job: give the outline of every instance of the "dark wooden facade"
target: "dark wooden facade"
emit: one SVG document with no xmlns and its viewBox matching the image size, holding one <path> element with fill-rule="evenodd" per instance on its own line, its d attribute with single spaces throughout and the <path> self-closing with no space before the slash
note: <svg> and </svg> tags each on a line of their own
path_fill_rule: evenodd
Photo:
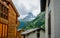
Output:
<svg viewBox="0 0 60 38">
<path fill-rule="evenodd" d="M 11 0 L 0 0 L 0 38 L 16 38 L 17 29 L 16 28 L 19 24 L 18 19 L 17 19 L 19 15 L 14 5 Z"/>
</svg>

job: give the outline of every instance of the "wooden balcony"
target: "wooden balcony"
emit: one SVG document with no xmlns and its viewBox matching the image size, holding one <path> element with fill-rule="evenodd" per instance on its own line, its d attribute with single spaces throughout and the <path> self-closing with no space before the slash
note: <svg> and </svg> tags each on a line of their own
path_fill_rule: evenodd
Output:
<svg viewBox="0 0 60 38">
<path fill-rule="evenodd" d="M 8 20 L 5 19 L 0 17 L 0 22 L 6 24 L 8 24 Z"/>
<path fill-rule="evenodd" d="M 8 5 L 4 2 L 0 0 L 0 3 L 5 6 L 5 7 L 9 9 Z"/>
</svg>

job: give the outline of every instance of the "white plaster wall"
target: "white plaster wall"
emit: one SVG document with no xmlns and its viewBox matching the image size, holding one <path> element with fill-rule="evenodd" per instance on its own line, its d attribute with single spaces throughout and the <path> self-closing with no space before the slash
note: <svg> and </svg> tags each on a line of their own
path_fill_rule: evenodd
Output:
<svg viewBox="0 0 60 38">
<path fill-rule="evenodd" d="M 26 33 L 25 38 L 37 38 L 37 31 L 33 32 L 27 35 Z M 40 38 L 45 38 L 45 32 L 42 30 L 40 30 Z M 24 36 L 22 37 L 24 38 Z"/>
<path fill-rule="evenodd" d="M 42 29 L 40 32 L 40 38 L 45 38 L 45 33 Z"/>
<path fill-rule="evenodd" d="M 60 0 L 51 0 L 51 6 L 50 4 L 51 12 L 51 38 L 60 38 Z M 47 14 L 48 16 L 48 6 L 46 9 L 46 27 L 45 25 L 46 29 L 46 35 L 45 33 L 46 37 L 44 38 L 48 38 L 48 33 L 47 35 L 48 31 L 48 27 L 47 22 L 48 24 L 47 20 L 48 18 Z"/>
<path fill-rule="evenodd" d="M 37 32 L 32 32 L 34 33 L 30 33 L 28 37 L 29 38 L 37 38 Z"/>
<path fill-rule="evenodd" d="M 54 0 L 54 38 L 60 38 L 60 0 Z"/>
</svg>

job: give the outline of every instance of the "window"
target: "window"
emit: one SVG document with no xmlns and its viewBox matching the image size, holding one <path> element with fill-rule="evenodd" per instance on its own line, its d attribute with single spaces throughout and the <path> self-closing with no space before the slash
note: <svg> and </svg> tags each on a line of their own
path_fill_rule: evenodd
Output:
<svg viewBox="0 0 60 38">
<path fill-rule="evenodd" d="M 1 16 L 1 12 L 2 14 L 1 9 L 1 2 L 0 5 L 0 18 Z"/>
<path fill-rule="evenodd" d="M 3 19 L 3 13 L 0 14 Z"/>
<path fill-rule="evenodd" d="M 3 6 L 1 3 L 1 11 L 3 11 L 3 8 L 2 10 Z"/>
<path fill-rule="evenodd" d="M 0 12 L 1 10 L 1 2 L 0 4 Z"/>
<path fill-rule="evenodd" d="M 1 0 L 4 1 L 6 0 Z"/>
<path fill-rule="evenodd" d="M 5 10 L 5 6 L 2 7 L 4 13 Z"/>
<path fill-rule="evenodd" d="M 8 20 L 8 8 L 7 8 L 3 5 L 0 3 L 0 17 L 4 18 L 4 19 Z"/>
</svg>

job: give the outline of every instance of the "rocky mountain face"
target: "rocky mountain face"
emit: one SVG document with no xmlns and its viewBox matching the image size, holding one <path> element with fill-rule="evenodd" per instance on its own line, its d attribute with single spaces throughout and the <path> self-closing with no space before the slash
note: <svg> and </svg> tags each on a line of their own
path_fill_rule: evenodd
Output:
<svg viewBox="0 0 60 38">
<path fill-rule="evenodd" d="M 35 19 L 35 17 L 30 11 L 28 14 L 23 20 L 27 21 L 31 21 L 31 20 Z"/>
</svg>

